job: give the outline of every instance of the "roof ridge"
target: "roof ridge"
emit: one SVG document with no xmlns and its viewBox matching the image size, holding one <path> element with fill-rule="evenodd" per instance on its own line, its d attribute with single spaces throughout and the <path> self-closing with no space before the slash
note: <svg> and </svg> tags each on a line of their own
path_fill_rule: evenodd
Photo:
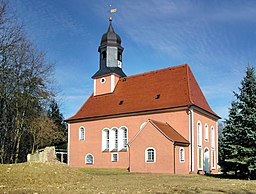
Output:
<svg viewBox="0 0 256 194">
<path fill-rule="evenodd" d="M 190 81 L 189 77 L 190 79 L 189 72 L 190 68 L 188 64 L 186 67 L 187 67 L 186 70 L 187 78 L 188 92 L 189 100 L 191 104 L 195 104 L 194 103 L 192 99 L 191 92 Z"/>
<path fill-rule="evenodd" d="M 131 78 L 140 76 L 149 74 L 156 73 L 162 71 L 164 71 L 170 69 L 180 68 L 189 64 L 182 64 L 180 65 L 174 66 L 161 69 L 149 71 L 149 72 L 140 73 L 128 76 L 125 78 Z"/>
</svg>

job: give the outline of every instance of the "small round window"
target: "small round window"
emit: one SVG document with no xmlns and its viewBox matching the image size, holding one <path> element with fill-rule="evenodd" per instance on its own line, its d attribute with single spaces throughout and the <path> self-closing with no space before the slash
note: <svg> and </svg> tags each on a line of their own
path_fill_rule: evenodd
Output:
<svg viewBox="0 0 256 194">
<path fill-rule="evenodd" d="M 101 78 L 100 81 L 102 84 L 106 82 L 106 79 L 105 78 Z"/>
</svg>

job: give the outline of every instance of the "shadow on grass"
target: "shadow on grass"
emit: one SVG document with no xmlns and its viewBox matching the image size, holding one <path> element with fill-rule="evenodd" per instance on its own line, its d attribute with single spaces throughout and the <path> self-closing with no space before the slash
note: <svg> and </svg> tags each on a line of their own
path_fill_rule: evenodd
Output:
<svg viewBox="0 0 256 194">
<path fill-rule="evenodd" d="M 248 180 L 248 177 L 244 175 L 227 174 L 205 174 L 207 175 L 203 175 L 206 176 L 215 178 L 224 179 L 231 179 L 244 180 Z M 253 180 L 255 179 L 250 179 Z"/>
</svg>

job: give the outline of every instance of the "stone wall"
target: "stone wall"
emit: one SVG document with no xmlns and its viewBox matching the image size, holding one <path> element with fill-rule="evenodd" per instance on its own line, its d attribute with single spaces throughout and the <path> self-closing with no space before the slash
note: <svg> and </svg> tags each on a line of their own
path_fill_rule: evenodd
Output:
<svg viewBox="0 0 256 194">
<path fill-rule="evenodd" d="M 27 161 L 30 162 L 34 161 L 41 162 L 52 162 L 56 160 L 56 158 L 55 147 L 53 146 L 51 147 L 47 147 L 43 149 L 37 150 L 36 153 L 32 154 L 28 154 L 27 157 Z"/>
</svg>

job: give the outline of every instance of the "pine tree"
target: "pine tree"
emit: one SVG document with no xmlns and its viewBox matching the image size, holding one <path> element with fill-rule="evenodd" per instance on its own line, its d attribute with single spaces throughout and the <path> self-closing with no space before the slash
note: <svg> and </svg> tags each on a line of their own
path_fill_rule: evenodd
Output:
<svg viewBox="0 0 256 194">
<path fill-rule="evenodd" d="M 223 154 L 225 161 L 222 166 L 225 171 L 229 171 L 233 170 L 242 174 L 246 174 L 250 176 L 256 172 L 256 78 L 255 73 L 253 67 L 247 67 L 246 75 L 242 81 L 241 86 L 238 93 L 234 92 L 236 100 L 232 102 L 229 114 L 229 117 L 226 121 L 226 126 L 223 131 L 223 140 L 222 144 Z"/>
<path fill-rule="evenodd" d="M 55 142 L 55 145 L 58 146 L 63 147 L 61 148 L 66 148 L 67 140 L 67 129 L 66 125 L 64 121 L 64 118 L 61 112 L 60 111 L 58 103 L 53 99 L 50 104 L 50 107 L 48 111 L 48 116 L 54 123 L 57 127 L 57 131 L 63 133 L 63 138 L 62 139 Z"/>
</svg>

